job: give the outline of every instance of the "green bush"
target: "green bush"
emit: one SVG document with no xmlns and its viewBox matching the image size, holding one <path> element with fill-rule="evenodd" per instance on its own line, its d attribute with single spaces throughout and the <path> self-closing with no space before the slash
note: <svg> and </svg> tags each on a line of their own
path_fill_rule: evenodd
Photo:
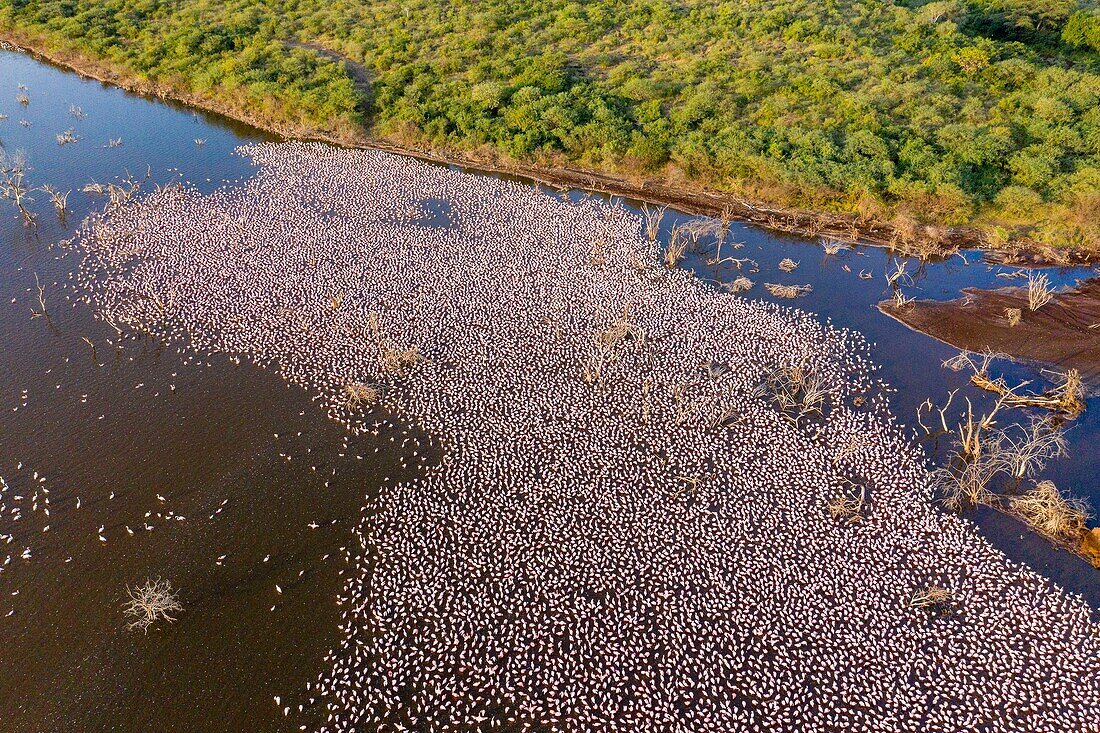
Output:
<svg viewBox="0 0 1100 733">
<path fill-rule="evenodd" d="M 0 0 L 0 25 L 39 33 L 54 45 L 93 54 L 148 79 L 228 99 L 270 118 L 325 130 L 354 129 L 458 149 L 489 145 L 519 159 L 568 161 L 609 171 L 660 173 L 670 165 L 699 183 L 790 204 L 854 211 L 857 206 L 947 222 L 1018 220 L 1020 191 L 1032 191 L 1048 215 L 1061 205 L 1070 180 L 1078 202 L 1092 178 L 1080 172 L 1100 169 L 1100 23 L 1095 0 L 744 0 L 734 3 L 705 0 L 483 0 L 473 3 L 414 0 Z M 357 86 L 339 56 L 360 66 L 370 85 Z"/>
</svg>

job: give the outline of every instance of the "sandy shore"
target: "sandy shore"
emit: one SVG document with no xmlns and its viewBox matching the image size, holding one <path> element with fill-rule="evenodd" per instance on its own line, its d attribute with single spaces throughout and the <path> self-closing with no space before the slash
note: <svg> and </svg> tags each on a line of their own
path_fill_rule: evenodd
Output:
<svg viewBox="0 0 1100 733">
<path fill-rule="evenodd" d="M 1092 392 L 1100 387 L 1100 278 L 1082 281 L 1077 287 L 1055 295 L 1052 301 L 1035 310 L 1030 310 L 1026 286 L 1011 286 L 989 290 L 966 288 L 961 298 L 949 301 L 917 300 L 900 307 L 890 300 L 880 303 L 880 310 L 907 326 L 958 348 L 976 353 L 991 351 L 1022 360 L 1053 366 L 1062 371 L 1077 369 Z M 1014 325 L 1006 313 L 1014 309 L 1018 311 L 1019 321 Z"/>
</svg>

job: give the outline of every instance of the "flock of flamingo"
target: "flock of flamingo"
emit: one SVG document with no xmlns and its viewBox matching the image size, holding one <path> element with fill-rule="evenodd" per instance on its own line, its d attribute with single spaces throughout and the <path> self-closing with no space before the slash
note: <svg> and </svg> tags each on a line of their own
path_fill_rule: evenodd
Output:
<svg viewBox="0 0 1100 733">
<path fill-rule="evenodd" d="M 1005 557 L 964 521 L 932 506 L 924 457 L 896 422 L 864 339 L 800 311 L 721 291 L 661 262 L 659 249 L 628 209 L 593 197 L 574 202 L 520 183 L 481 177 L 376 151 L 349 151 L 306 142 L 246 146 L 258 169 L 252 180 L 205 195 L 184 186 L 167 187 L 86 223 L 75 242 L 85 251 L 78 288 L 105 318 L 184 343 L 201 353 L 224 351 L 269 365 L 314 394 L 354 432 L 395 416 L 434 437 L 441 457 L 411 481 L 368 488 L 341 598 L 343 639 L 303 698 L 321 709 L 322 731 L 558 730 L 562 731 L 997 730 L 1053 731 L 1094 729 L 1100 704 L 1100 632 L 1087 604 Z M 786 401 L 776 398 L 776 374 L 800 375 Z M 429 201 L 448 202 L 443 220 L 427 211 Z M 849 513 L 829 511 L 838 495 L 849 497 Z"/>
</svg>

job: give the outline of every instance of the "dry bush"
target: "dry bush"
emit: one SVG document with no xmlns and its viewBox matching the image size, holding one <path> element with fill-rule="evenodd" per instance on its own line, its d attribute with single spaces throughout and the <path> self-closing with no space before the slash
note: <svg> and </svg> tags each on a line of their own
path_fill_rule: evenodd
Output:
<svg viewBox="0 0 1100 733">
<path fill-rule="evenodd" d="M 27 176 L 30 170 L 25 153 L 19 150 L 10 155 L 0 145 L 0 199 L 10 200 L 23 216 L 24 222 L 27 226 L 35 224 L 35 216 L 25 205 L 34 199 L 30 196 L 31 191 L 26 182 Z"/>
<path fill-rule="evenodd" d="M 831 517 L 835 520 L 842 520 L 848 523 L 854 523 L 863 519 L 863 512 L 865 504 L 865 487 L 860 486 L 857 494 L 856 485 L 849 481 L 845 481 L 845 486 L 841 487 L 836 495 L 827 503 L 826 508 Z"/>
<path fill-rule="evenodd" d="M 159 621 L 174 622 L 175 618 L 172 614 L 182 611 L 182 605 L 178 599 L 177 593 L 169 582 L 160 578 L 147 580 L 142 586 L 127 589 L 129 598 L 124 607 L 124 614 L 131 619 L 127 627 L 132 630 L 141 630 L 145 633 Z"/>
<path fill-rule="evenodd" d="M 658 236 L 661 223 L 667 209 L 667 206 L 658 207 L 643 203 L 642 207 L 644 218 L 644 225 L 647 236 L 651 242 L 655 242 Z"/>
<path fill-rule="evenodd" d="M 1053 291 L 1050 284 L 1049 278 L 1044 274 L 1039 274 L 1031 273 L 1028 277 L 1027 291 L 1029 310 L 1035 311 L 1047 304 L 1053 299 Z"/>
<path fill-rule="evenodd" d="M 729 223 L 720 219 L 708 218 L 695 218 L 683 224 L 681 228 L 692 240 L 695 244 L 708 237 L 714 237 L 716 241 L 720 244 L 725 237 Z"/>
<path fill-rule="evenodd" d="M 645 341 L 645 331 L 630 319 L 629 307 L 625 307 L 623 312 L 613 324 L 599 334 L 597 338 L 598 343 L 603 347 L 612 348 L 629 339 L 641 343 Z"/>
<path fill-rule="evenodd" d="M 399 347 L 393 344 L 384 336 L 381 328 L 379 315 L 376 310 L 369 313 L 369 321 L 378 351 L 380 365 L 385 372 L 400 375 L 410 368 L 425 361 L 417 346 Z"/>
<path fill-rule="evenodd" d="M 833 238 L 823 238 L 821 241 L 825 254 L 829 256 L 834 256 L 838 254 L 842 251 L 847 248 L 847 244 L 840 240 Z"/>
<path fill-rule="evenodd" d="M 934 470 L 930 474 L 933 490 L 952 511 L 958 512 L 981 505 L 989 505 L 994 501 L 994 495 L 989 487 L 994 478 L 1004 471 L 1004 462 L 996 451 L 987 449 L 979 457 L 969 460 L 961 459 L 958 453 L 954 453 L 948 465 Z"/>
<path fill-rule="evenodd" d="M 931 585 L 929 587 L 914 594 L 910 602 L 910 606 L 916 608 L 944 609 L 954 601 L 954 593 L 948 589 L 941 586 Z"/>
<path fill-rule="evenodd" d="M 725 286 L 730 292 L 737 293 L 748 291 L 754 287 L 754 282 L 746 276 L 739 276 Z"/>
<path fill-rule="evenodd" d="M 995 429 L 995 417 L 1002 408 L 1010 404 L 1010 397 L 1002 394 L 989 411 L 981 415 L 976 415 L 971 401 L 967 398 L 965 411 L 957 426 L 949 429 L 946 413 L 956 392 L 951 391 L 946 404 L 939 411 L 940 431 L 932 431 L 922 420 L 933 409 L 930 401 L 926 401 L 917 412 L 918 422 L 929 437 L 935 434 L 948 434 L 954 437 L 947 464 L 930 472 L 933 490 L 952 510 L 959 511 L 982 504 L 997 506 L 999 498 L 991 489 L 998 476 L 1017 481 L 1041 472 L 1048 461 L 1064 455 L 1067 446 L 1063 430 L 1050 418 L 1033 417 L 1027 426 L 1014 424 L 1003 430 Z"/>
<path fill-rule="evenodd" d="M 811 414 L 822 415 L 828 399 L 835 390 L 819 372 L 807 363 L 799 365 L 779 368 L 768 375 L 765 381 L 766 394 L 770 394 L 782 412 L 797 425 L 801 418 Z"/>
<path fill-rule="evenodd" d="M 1035 475 L 1045 467 L 1047 461 L 1066 455 L 1067 446 L 1064 431 L 1056 426 L 1050 419 L 1033 417 L 1028 426 L 1017 424 L 997 433 L 1006 471 L 1016 480 Z"/>
<path fill-rule="evenodd" d="M 778 265 L 779 269 L 785 272 L 791 272 L 797 268 L 799 263 L 789 258 L 785 258 L 780 261 Z"/>
<path fill-rule="evenodd" d="M 664 258 L 666 265 L 670 268 L 675 268 L 682 259 L 687 250 L 688 242 L 687 238 L 683 236 L 681 229 L 678 227 L 672 230 L 668 246 L 665 252 Z"/>
<path fill-rule="evenodd" d="M 380 357 L 383 370 L 388 373 L 401 374 L 411 367 L 423 362 L 424 358 L 416 346 L 401 348 L 387 346 L 382 349 Z"/>
<path fill-rule="evenodd" d="M 344 389 L 345 401 L 345 406 L 349 409 L 354 410 L 372 406 L 379 401 L 381 394 L 380 390 L 375 386 L 365 383 L 356 382 L 347 384 Z"/>
<path fill-rule="evenodd" d="M 151 177 L 151 168 L 147 168 L 146 176 L 142 179 L 138 179 L 128 172 L 118 183 L 98 183 L 93 181 L 82 188 L 83 192 L 93 195 L 106 196 L 108 200 L 104 210 L 109 212 L 124 205 L 136 197 L 142 187 Z"/>
<path fill-rule="evenodd" d="M 67 144 L 73 144 L 78 142 L 79 138 L 75 133 L 74 129 L 70 128 L 62 133 L 56 135 L 56 139 L 59 146 L 63 146 Z"/>
<path fill-rule="evenodd" d="M 17 103 L 24 107 L 29 106 L 30 100 L 29 96 L 25 93 L 19 93 L 16 97 Z"/>
<path fill-rule="evenodd" d="M 54 206 L 58 216 L 63 221 L 67 214 L 67 198 L 70 192 L 67 191 L 63 193 L 49 185 L 45 185 L 40 189 L 50 196 L 51 202 Z"/>
<path fill-rule="evenodd" d="M 1015 327 L 1021 322 L 1022 312 L 1021 308 L 1005 308 L 1004 313 L 1006 319 L 1010 327 Z"/>
<path fill-rule="evenodd" d="M 885 274 L 888 286 L 895 287 L 900 283 L 905 284 L 912 284 L 911 278 L 908 276 L 907 271 L 908 261 L 893 259 L 892 262 L 893 269 L 886 272 Z"/>
<path fill-rule="evenodd" d="M 1045 394 L 1057 400 L 1056 410 L 1067 416 L 1072 417 L 1080 415 L 1086 409 L 1084 385 L 1078 369 L 1071 369 L 1057 377 L 1061 383 Z"/>
<path fill-rule="evenodd" d="M 1052 481 L 1040 481 L 1031 490 L 1020 496 L 1012 499 L 1010 505 L 1013 511 L 1035 530 L 1056 541 L 1076 543 L 1081 534 L 1086 531 L 1089 512 L 1087 504 L 1080 499 L 1064 497 Z"/>
<path fill-rule="evenodd" d="M 914 299 L 912 296 L 907 296 L 902 292 L 900 288 L 895 288 L 893 292 L 891 300 L 895 308 L 901 309 L 911 304 Z"/>
<path fill-rule="evenodd" d="M 775 297 L 786 299 L 794 299 L 812 291 L 812 286 L 808 284 L 806 285 L 785 285 L 770 283 L 765 283 L 765 288 Z"/>
<path fill-rule="evenodd" d="M 1041 393 L 1019 393 L 1030 382 L 1023 382 L 1014 386 L 1009 385 L 1003 377 L 992 378 L 989 374 L 989 367 L 993 359 L 1008 357 L 992 352 L 985 352 L 978 362 L 975 355 L 965 351 L 943 362 L 944 366 L 954 371 L 958 371 L 969 368 L 973 373 L 970 378 L 971 383 L 984 390 L 998 395 L 1002 404 L 1009 407 L 1046 409 L 1074 419 L 1085 410 L 1084 385 L 1078 370 L 1071 369 L 1064 373 L 1054 373 L 1055 386 Z"/>
<path fill-rule="evenodd" d="M 604 363 L 604 356 L 602 351 L 597 350 L 587 356 L 581 366 L 582 370 L 582 380 L 587 384 L 597 384 L 601 380 Z"/>
</svg>

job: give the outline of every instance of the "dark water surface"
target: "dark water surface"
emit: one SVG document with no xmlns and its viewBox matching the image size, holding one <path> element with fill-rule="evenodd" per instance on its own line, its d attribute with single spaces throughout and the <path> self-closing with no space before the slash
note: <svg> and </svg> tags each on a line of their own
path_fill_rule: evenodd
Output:
<svg viewBox="0 0 1100 733">
<path fill-rule="evenodd" d="M 324 654 L 337 643 L 343 552 L 364 502 L 385 480 L 404 476 L 398 428 L 382 424 L 378 436 L 351 437 L 298 388 L 289 388 L 277 374 L 219 354 L 200 356 L 135 335 L 121 338 L 64 288 L 79 256 L 60 244 L 102 201 L 79 191 L 88 181 L 108 181 L 128 172 L 161 184 L 179 178 L 206 190 L 250 176 L 252 168 L 232 150 L 266 135 L 223 119 L 136 97 L 9 51 L 0 55 L 0 138 L 8 152 L 27 151 L 31 185 L 70 190 L 68 221 L 59 222 L 45 193 L 34 193 L 39 225 L 27 229 L 7 201 L 0 204 L 0 473 L 10 486 L 0 497 L 0 535 L 15 535 L 1 550 L 0 613 L 0 731 L 272 731 L 314 727 L 320 710 L 298 714 L 297 704 L 309 705 L 305 686 L 325 668 Z M 898 418 L 910 423 L 917 405 L 957 387 L 976 397 L 963 375 L 940 367 L 955 350 L 909 330 L 875 310 L 874 304 L 889 294 L 884 277 L 891 257 L 882 249 L 861 248 L 825 257 L 820 244 L 734 224 L 732 239 L 746 244 L 722 255 L 756 260 L 760 273 L 707 262 L 715 254 L 704 246 L 684 262 L 701 277 L 723 282 L 745 273 L 758 284 L 746 297 L 769 298 L 762 283 L 813 284 L 814 292 L 792 303 L 866 335 L 890 385 Z M 991 512 L 975 516 L 983 532 L 1004 550 L 1100 607 L 1100 574 L 1076 557 L 1055 550 L 1014 521 Z M 1100 507 L 1100 485 L 1093 458 L 1100 434 L 1100 400 L 1094 398 L 1070 432 L 1071 456 L 1050 466 L 1046 476 Z M 158 575 L 178 586 L 184 609 L 177 622 L 144 634 L 127 630 L 121 608 L 128 587 Z M 918 297 L 953 298 L 963 286 L 1002 286 L 1007 268 L 986 266 L 975 253 L 926 267 L 905 291 Z M 451 226 L 462 217 L 448 202 L 430 199 L 417 214 L 424 226 Z M 1052 273 L 1056 283 L 1069 284 L 1093 272 L 1080 269 Z M 36 275 L 44 290 L 48 317 L 31 318 L 37 306 Z M 1010 378 L 1035 378 L 1030 366 L 1003 365 Z M 71 127 L 79 142 L 59 147 L 55 137 Z M 776 266 L 786 256 L 800 263 L 795 271 L 783 274 Z M 18 84 L 26 85 L 30 106 L 17 104 Z M 663 235 L 686 217 L 667 215 Z"/>
<path fill-rule="evenodd" d="M 0 499 L 0 534 L 14 534 L 12 543 L 0 543 L 0 596 L 0 731 L 293 731 L 312 717 L 296 713 L 307 683 L 325 668 L 323 656 L 337 644 L 343 552 L 367 494 L 402 471 L 389 432 L 356 439 L 324 415 L 304 391 L 288 387 L 276 373 L 218 355 L 199 357 L 142 337 L 121 338 L 83 304 L 70 301 L 62 285 L 77 267 L 76 252 L 58 245 L 101 200 L 79 191 L 88 181 L 108 181 L 129 172 L 162 183 L 180 177 L 206 190 L 249 174 L 252 167 L 232 152 L 237 145 L 265 136 L 218 119 L 138 98 L 6 51 L 0 56 L 0 138 L 9 152 L 27 151 L 31 185 L 71 190 L 68 222 L 60 223 L 46 194 L 34 192 L 38 226 L 28 230 L 6 200 L 0 207 L 0 471 L 10 487 Z M 127 630 L 122 608 L 127 588 L 160 576 L 177 586 L 184 609 L 177 622 L 144 634 Z M 48 318 L 31 318 L 37 306 L 36 274 L 44 289 Z M 80 142 L 59 147 L 55 136 L 72 127 Z M 19 84 L 26 85 L 30 103 L 25 109 L 15 102 Z M 273 701 L 276 694 L 295 711 L 289 719 Z M 86 119 L 72 117 L 70 105 L 79 105 Z M 121 147 L 103 147 L 120 136 Z"/>
</svg>

